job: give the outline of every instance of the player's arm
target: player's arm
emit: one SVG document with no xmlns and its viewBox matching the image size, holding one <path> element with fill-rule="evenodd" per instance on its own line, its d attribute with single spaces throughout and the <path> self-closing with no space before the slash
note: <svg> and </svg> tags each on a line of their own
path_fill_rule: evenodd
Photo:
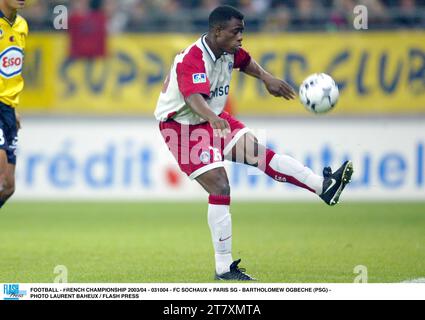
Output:
<svg viewBox="0 0 425 320">
<path fill-rule="evenodd" d="M 200 50 L 194 50 L 194 53 L 188 55 L 182 62 L 177 64 L 176 69 L 178 86 L 180 91 L 183 96 L 186 103 L 192 111 L 210 124 L 216 136 L 225 137 L 230 131 L 230 126 L 227 121 L 219 117 L 211 110 L 204 97 L 210 95 L 210 84 L 206 74 L 205 67 Z"/>
<path fill-rule="evenodd" d="M 242 71 L 247 74 L 263 81 L 267 89 L 270 94 L 276 97 L 282 97 L 287 100 L 294 99 L 296 94 L 293 88 L 286 82 L 282 80 L 275 77 L 261 67 L 252 57 L 249 63 Z"/>
<path fill-rule="evenodd" d="M 214 134 L 224 138 L 230 131 L 230 125 L 226 120 L 219 117 L 210 109 L 207 103 L 202 95 L 198 93 L 191 95 L 187 98 L 185 100 L 187 104 L 195 114 L 199 115 L 200 117 L 209 122 L 209 123 L 214 130 Z"/>
</svg>

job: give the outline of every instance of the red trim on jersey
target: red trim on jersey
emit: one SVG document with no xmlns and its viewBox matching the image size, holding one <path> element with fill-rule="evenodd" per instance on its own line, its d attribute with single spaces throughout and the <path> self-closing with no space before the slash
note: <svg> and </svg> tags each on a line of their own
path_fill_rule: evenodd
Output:
<svg viewBox="0 0 425 320">
<path fill-rule="evenodd" d="M 224 195 L 212 195 L 212 193 L 209 197 L 209 204 L 218 205 L 230 205 L 230 196 Z"/>
<path fill-rule="evenodd" d="M 184 98 L 186 98 L 193 94 L 199 93 L 205 95 L 209 97 L 210 93 L 210 84 L 209 80 L 206 76 L 206 72 L 205 65 L 203 59 L 203 53 L 201 49 L 197 46 L 193 46 L 185 56 L 182 62 L 178 63 L 176 68 L 177 78 L 179 89 L 182 94 Z M 205 83 L 195 83 L 193 78 L 194 74 L 205 74 Z"/>
<path fill-rule="evenodd" d="M 251 60 L 251 57 L 249 53 L 242 48 L 240 48 L 234 55 L 234 68 L 237 69 L 244 70 L 249 64 Z"/>
</svg>

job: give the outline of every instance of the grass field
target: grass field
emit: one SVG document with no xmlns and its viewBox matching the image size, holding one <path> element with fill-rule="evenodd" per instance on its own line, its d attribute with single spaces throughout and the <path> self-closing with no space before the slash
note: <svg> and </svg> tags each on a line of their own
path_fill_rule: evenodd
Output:
<svg viewBox="0 0 425 320">
<path fill-rule="evenodd" d="M 0 213 L 0 282 L 52 282 L 56 276 L 53 270 L 56 265 L 65 265 L 68 269 L 68 282 L 103 282 L 107 283 L 150 282 L 212 282 L 214 264 L 205 203 L 10 203 Z M 333 208 L 317 203 L 236 203 L 232 205 L 234 258 L 242 258 L 241 265 L 261 282 L 334 282 L 352 282 L 356 276 L 353 272 L 354 266 L 363 265 L 368 268 L 369 282 L 400 282 L 405 280 L 425 277 L 425 203 L 386 204 L 378 203 L 345 203 Z"/>
</svg>

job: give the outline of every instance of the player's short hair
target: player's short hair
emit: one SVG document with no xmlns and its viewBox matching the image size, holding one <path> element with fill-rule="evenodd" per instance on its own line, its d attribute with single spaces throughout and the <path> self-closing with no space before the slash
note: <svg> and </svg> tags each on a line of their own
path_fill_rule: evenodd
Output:
<svg viewBox="0 0 425 320">
<path fill-rule="evenodd" d="M 223 26 L 229 21 L 233 18 L 235 18 L 239 20 L 243 20 L 244 16 L 240 11 L 233 7 L 228 5 L 224 5 L 216 8 L 210 13 L 209 18 L 209 28 L 211 31 L 214 27 L 219 26 Z"/>
</svg>

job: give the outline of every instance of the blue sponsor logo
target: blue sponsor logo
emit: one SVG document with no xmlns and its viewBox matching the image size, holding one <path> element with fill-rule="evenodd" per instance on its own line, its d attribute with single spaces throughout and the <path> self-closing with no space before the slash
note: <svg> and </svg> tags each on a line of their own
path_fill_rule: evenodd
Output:
<svg viewBox="0 0 425 320">
<path fill-rule="evenodd" d="M 71 140 L 63 142 L 62 147 L 49 155 L 41 151 L 39 153 L 33 152 L 24 154 L 21 160 L 22 166 L 19 172 L 18 178 L 28 187 L 32 187 L 36 188 L 46 178 L 49 185 L 60 190 L 68 190 L 83 185 L 93 190 L 106 190 L 117 187 L 129 188 L 133 187 L 146 188 L 151 188 L 154 184 L 152 177 L 154 160 L 154 149 L 150 146 L 137 146 L 130 140 L 119 144 L 110 142 L 105 144 L 104 148 L 94 152 L 90 152 L 78 157 L 74 152 L 75 145 Z"/>
<path fill-rule="evenodd" d="M 18 300 L 24 297 L 27 293 L 27 291 L 21 290 L 19 284 L 4 284 L 3 289 L 4 296 L 4 300 Z"/>
</svg>

